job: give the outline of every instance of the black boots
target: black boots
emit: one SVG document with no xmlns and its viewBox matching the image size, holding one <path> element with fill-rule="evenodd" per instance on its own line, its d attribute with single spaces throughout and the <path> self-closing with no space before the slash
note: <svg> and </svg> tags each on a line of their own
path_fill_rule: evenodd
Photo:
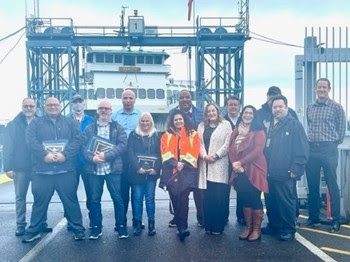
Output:
<svg viewBox="0 0 350 262">
<path fill-rule="evenodd" d="M 142 231 L 142 221 L 134 220 L 134 233 L 132 233 L 136 236 L 137 236 L 141 235 Z"/>
<path fill-rule="evenodd" d="M 155 221 L 153 220 L 148 220 L 148 235 L 150 236 L 154 236 L 156 234 L 155 225 Z"/>
</svg>

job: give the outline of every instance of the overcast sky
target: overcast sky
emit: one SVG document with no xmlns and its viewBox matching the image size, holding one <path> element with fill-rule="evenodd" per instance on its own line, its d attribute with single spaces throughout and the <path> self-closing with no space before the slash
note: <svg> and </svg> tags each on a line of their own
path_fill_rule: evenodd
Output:
<svg viewBox="0 0 350 262">
<path fill-rule="evenodd" d="M 281 41 L 302 46 L 306 26 L 340 26 L 344 27 L 350 24 L 349 12 L 350 8 L 350 0 L 340 0 L 326 1 L 320 0 L 250 0 L 250 31 Z M 191 26 L 193 21 L 187 22 L 187 0 L 119 0 L 40 0 L 40 17 L 61 17 L 72 18 L 75 25 L 114 25 L 119 26 L 119 16 L 122 5 L 128 6 L 127 15 L 132 15 L 132 10 L 138 9 L 140 15 L 144 15 L 146 25 L 167 25 L 171 26 L 186 25 Z M 246 42 L 245 53 L 245 102 L 259 107 L 264 102 L 267 88 L 272 85 L 280 86 L 284 94 L 289 96 L 292 106 L 294 102 L 294 57 L 298 54 L 303 54 L 303 48 L 283 46 L 263 42 L 253 39 Z M 21 100 L 27 95 L 26 84 L 26 75 L 25 34 L 18 45 L 0 65 L 1 94 L 0 99 L 0 119 L 11 118 L 19 111 Z M 0 39 L 24 26 L 25 22 L 25 0 L 0 0 Z M 202 17 L 213 16 L 220 17 L 237 16 L 237 1 L 227 0 L 196 0 L 195 6 L 196 14 Z M 167 62 L 172 64 L 172 77 L 176 79 L 187 79 L 187 73 L 183 65 L 187 59 L 183 56 L 179 61 L 179 50 L 174 49 L 167 52 L 177 59 L 170 58 Z M 21 33 L 9 39 L 0 42 L 0 62 L 19 39 L 22 33 Z M 27 0 L 28 14 L 33 13 L 33 0 Z"/>
</svg>

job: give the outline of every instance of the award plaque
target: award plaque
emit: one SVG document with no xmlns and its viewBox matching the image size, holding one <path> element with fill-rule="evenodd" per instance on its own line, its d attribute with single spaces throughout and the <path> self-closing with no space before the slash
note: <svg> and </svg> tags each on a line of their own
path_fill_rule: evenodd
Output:
<svg viewBox="0 0 350 262">
<path fill-rule="evenodd" d="M 63 140 L 63 139 L 61 140 L 51 140 L 43 141 L 43 146 L 46 152 L 47 151 L 49 153 L 60 153 L 64 151 L 66 144 L 67 146 L 68 140 Z"/>
<path fill-rule="evenodd" d="M 89 144 L 88 148 L 88 152 L 94 154 L 97 152 L 107 152 L 112 149 L 115 145 L 108 140 L 98 136 L 93 136 L 90 141 Z"/>
<path fill-rule="evenodd" d="M 137 160 L 140 165 L 140 167 L 144 169 L 145 170 L 154 169 L 155 165 L 156 162 L 158 158 L 154 156 L 140 155 L 138 155 L 137 158 Z"/>
</svg>

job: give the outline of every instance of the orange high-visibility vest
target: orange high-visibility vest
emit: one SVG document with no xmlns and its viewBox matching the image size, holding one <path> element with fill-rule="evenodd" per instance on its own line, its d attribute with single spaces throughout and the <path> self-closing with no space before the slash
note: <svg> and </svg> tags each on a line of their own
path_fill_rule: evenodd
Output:
<svg viewBox="0 0 350 262">
<path fill-rule="evenodd" d="M 161 139 L 161 147 L 162 163 L 172 158 L 174 158 L 179 161 L 185 161 L 193 167 L 197 169 L 197 162 L 199 155 L 200 146 L 199 145 L 199 137 L 197 131 L 193 130 L 187 135 L 184 126 L 180 131 L 180 135 L 176 133 L 165 132 Z"/>
</svg>

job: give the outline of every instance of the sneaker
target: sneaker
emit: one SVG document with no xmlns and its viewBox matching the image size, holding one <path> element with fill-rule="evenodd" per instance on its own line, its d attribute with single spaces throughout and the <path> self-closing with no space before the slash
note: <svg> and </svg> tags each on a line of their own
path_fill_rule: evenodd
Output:
<svg viewBox="0 0 350 262">
<path fill-rule="evenodd" d="M 333 233 L 339 233 L 340 231 L 340 222 L 338 221 L 332 221 L 331 228 L 330 232 Z"/>
<path fill-rule="evenodd" d="M 295 237 L 295 235 L 291 233 L 283 233 L 279 235 L 279 240 L 282 241 L 292 241 Z"/>
<path fill-rule="evenodd" d="M 117 227 L 119 228 L 117 230 L 118 234 L 118 238 L 121 239 L 125 239 L 129 237 L 127 227 L 123 226 L 125 225 L 121 225 Z"/>
<path fill-rule="evenodd" d="M 43 225 L 42 223 L 41 232 L 45 233 L 49 233 L 53 231 L 53 228 L 48 226 L 47 223 L 44 223 Z"/>
<path fill-rule="evenodd" d="M 34 241 L 35 240 L 40 238 L 41 237 L 40 232 L 36 232 L 32 233 L 26 232 L 22 240 L 23 243 L 29 243 Z"/>
<path fill-rule="evenodd" d="M 169 221 L 168 226 L 169 227 L 177 227 L 176 223 L 175 222 L 175 218 L 173 218 L 173 219 Z"/>
<path fill-rule="evenodd" d="M 25 232 L 25 227 L 18 227 L 15 233 L 16 236 L 23 236 L 24 235 L 26 231 Z"/>
<path fill-rule="evenodd" d="M 91 240 L 95 240 L 99 238 L 101 235 L 102 237 L 102 232 L 101 228 L 96 227 L 92 229 L 90 233 L 89 238 Z"/>
<path fill-rule="evenodd" d="M 300 225 L 303 227 L 308 227 L 310 228 L 315 227 L 320 225 L 320 221 L 318 220 L 316 220 L 308 218 L 306 222 Z"/>
<path fill-rule="evenodd" d="M 74 238 L 76 241 L 85 240 L 85 235 L 84 231 L 76 231 L 76 233 L 75 231 L 73 235 L 74 237 Z"/>
</svg>

